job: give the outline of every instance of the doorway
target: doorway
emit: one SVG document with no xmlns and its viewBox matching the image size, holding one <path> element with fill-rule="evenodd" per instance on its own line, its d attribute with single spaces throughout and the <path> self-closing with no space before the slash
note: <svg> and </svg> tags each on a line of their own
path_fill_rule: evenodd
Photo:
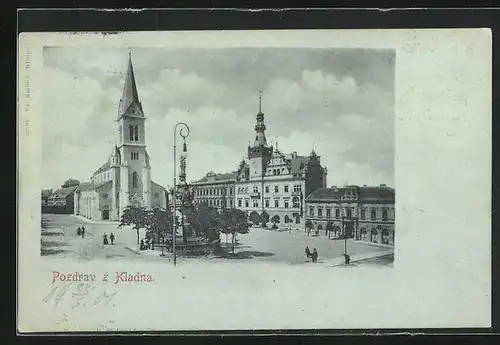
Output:
<svg viewBox="0 0 500 345">
<path fill-rule="evenodd" d="M 298 213 L 294 213 L 293 215 L 295 218 L 295 224 L 300 224 L 300 215 Z"/>
<path fill-rule="evenodd" d="M 354 234 L 353 235 L 354 226 L 352 222 L 349 222 L 345 224 L 345 236 L 348 238 L 353 238 Z"/>
<path fill-rule="evenodd" d="M 103 210 L 102 213 L 103 211 L 102 218 L 104 220 L 109 220 L 109 210 Z"/>
</svg>

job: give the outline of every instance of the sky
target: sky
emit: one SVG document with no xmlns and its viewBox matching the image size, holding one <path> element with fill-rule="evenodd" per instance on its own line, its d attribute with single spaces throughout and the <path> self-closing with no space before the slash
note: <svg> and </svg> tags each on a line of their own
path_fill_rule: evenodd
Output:
<svg viewBox="0 0 500 345">
<path fill-rule="evenodd" d="M 164 186 L 173 185 L 173 128 L 179 120 L 189 125 L 187 175 L 188 181 L 199 179 L 210 171 L 222 173 L 236 170 L 255 134 L 254 128 L 259 104 L 259 90 L 262 90 L 262 108 L 265 118 L 267 143 L 278 144 L 280 151 L 287 153 L 295 151 L 300 155 L 308 155 L 314 149 L 328 169 L 327 185 L 357 184 L 394 186 L 395 139 L 394 134 L 394 80 L 395 52 L 391 50 L 345 49 L 257 48 L 196 49 L 130 48 L 139 97 L 146 117 L 146 144 L 150 158 L 152 180 Z M 88 182 L 93 172 L 106 161 L 117 138 L 118 127 L 115 121 L 128 61 L 129 49 L 94 47 L 46 47 L 44 51 L 43 126 L 42 144 L 43 154 L 43 188 L 58 188 L 68 177 Z"/>
</svg>

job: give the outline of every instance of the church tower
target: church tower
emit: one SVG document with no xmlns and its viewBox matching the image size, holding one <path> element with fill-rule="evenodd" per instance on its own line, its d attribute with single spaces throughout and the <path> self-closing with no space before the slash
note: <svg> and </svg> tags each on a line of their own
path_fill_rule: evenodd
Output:
<svg viewBox="0 0 500 345">
<path fill-rule="evenodd" d="M 265 134 L 266 127 L 264 121 L 264 115 L 262 111 L 262 97 L 260 91 L 259 98 L 259 111 L 256 117 L 256 121 L 255 130 L 256 133 L 255 138 L 253 145 L 248 147 L 249 168 L 249 175 L 250 179 L 261 179 L 265 174 L 266 166 L 269 161 L 272 154 L 273 148 L 268 146 Z"/>
<path fill-rule="evenodd" d="M 145 136 L 145 122 L 146 118 L 143 112 L 142 105 L 139 99 L 131 57 L 131 53 L 129 51 L 129 59 L 122 96 L 119 103 L 117 122 L 118 126 L 118 148 L 121 160 L 120 168 L 119 193 L 119 200 L 120 210 L 122 210 L 130 204 L 151 207 L 151 200 L 150 191 L 151 185 L 149 159 L 146 149 Z"/>
</svg>

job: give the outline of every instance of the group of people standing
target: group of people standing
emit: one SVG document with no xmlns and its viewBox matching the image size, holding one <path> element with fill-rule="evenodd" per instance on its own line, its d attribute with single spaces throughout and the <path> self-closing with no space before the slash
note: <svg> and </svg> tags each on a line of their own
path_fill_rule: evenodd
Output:
<svg viewBox="0 0 500 345">
<path fill-rule="evenodd" d="M 83 239 L 85 236 L 85 227 L 83 226 L 77 228 L 77 235 L 82 237 Z M 104 233 L 103 236 L 103 245 L 109 245 L 108 237 L 106 233 Z M 115 236 L 112 232 L 109 237 L 109 239 L 111 243 L 111 245 L 114 245 L 115 237 Z"/>
<path fill-rule="evenodd" d="M 77 235 L 82 237 L 83 239 L 85 235 L 85 228 L 83 225 L 82 227 L 78 227 L 77 230 Z"/>
<path fill-rule="evenodd" d="M 103 235 L 103 245 L 107 245 L 109 244 L 107 235 L 105 232 Z M 114 244 L 115 237 L 113 233 L 111 233 L 109 237 L 110 241 L 111 241 L 111 245 L 115 245 Z"/>
<path fill-rule="evenodd" d="M 143 239 L 141 239 L 140 244 L 140 250 L 145 250 L 150 249 L 154 250 L 154 243 L 155 245 L 154 239 L 146 239 L 146 241 L 145 243 Z"/>
<path fill-rule="evenodd" d="M 315 247 L 312 252 L 310 250 L 308 246 L 306 246 L 305 251 L 305 252 L 307 259 L 310 258 L 311 258 L 313 263 L 317 263 L 318 255 L 317 249 Z"/>
</svg>

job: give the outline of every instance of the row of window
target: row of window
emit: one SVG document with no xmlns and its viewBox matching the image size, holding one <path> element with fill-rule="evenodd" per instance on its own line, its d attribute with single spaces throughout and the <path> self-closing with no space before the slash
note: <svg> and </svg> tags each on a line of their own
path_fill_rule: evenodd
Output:
<svg viewBox="0 0 500 345">
<path fill-rule="evenodd" d="M 131 160 L 138 160 L 139 158 L 139 152 L 131 152 Z"/>
<path fill-rule="evenodd" d="M 279 175 L 284 174 L 286 173 L 285 168 L 279 168 L 270 170 L 269 168 L 268 172 L 269 176 L 272 172 L 272 175 Z"/>
<path fill-rule="evenodd" d="M 110 178 L 109 172 L 107 172 L 96 176 L 95 178 L 95 182 L 100 183 L 106 181 L 108 181 Z"/>
<path fill-rule="evenodd" d="M 238 189 L 238 194 L 248 194 L 248 187 L 241 187 L 239 188 Z M 302 185 L 298 184 L 293 186 L 293 191 L 296 192 L 301 192 L 302 190 Z M 279 185 L 275 185 L 274 188 L 274 193 L 279 193 L 280 191 Z M 287 193 L 289 192 L 289 185 L 284 185 L 283 187 L 284 192 Z M 259 187 L 254 185 L 253 189 L 253 193 L 259 193 Z M 265 193 L 270 193 L 270 186 L 265 186 Z"/>
<path fill-rule="evenodd" d="M 226 194 L 232 195 L 233 193 L 233 188 L 211 188 L 209 189 L 197 189 L 196 191 L 196 195 L 199 196 L 209 196 L 228 195 Z"/>
<path fill-rule="evenodd" d="M 299 198 L 295 197 L 292 200 L 293 209 L 294 208 L 299 208 L 300 206 L 300 202 Z M 284 208 L 288 208 L 290 207 L 290 203 L 288 199 L 284 199 L 283 202 L 283 206 Z M 259 200 L 253 199 L 252 202 L 252 207 L 257 208 L 259 207 Z M 274 207 L 277 208 L 281 207 L 280 204 L 280 199 L 274 199 Z M 269 208 L 271 204 L 269 199 L 265 199 L 264 204 L 266 208 Z M 245 207 L 250 207 L 250 200 L 245 198 L 244 203 Z M 238 199 L 238 207 L 243 207 L 243 201 L 242 199 Z"/>
<path fill-rule="evenodd" d="M 209 206 L 221 206 L 228 207 L 226 206 L 233 207 L 233 201 L 234 200 L 230 199 L 228 204 L 224 199 L 211 199 L 207 200 L 195 200 L 195 203 L 204 204 L 208 205 Z"/>
<path fill-rule="evenodd" d="M 370 219 L 374 220 L 377 219 L 377 209 L 370 209 Z M 352 218 L 353 208 L 345 208 L 345 216 L 348 218 Z M 383 220 L 388 220 L 388 209 L 382 209 L 382 213 L 381 215 Z M 360 219 L 366 219 L 366 209 L 360 209 Z M 315 217 L 314 207 L 309 207 L 309 217 Z M 341 213 L 339 208 L 335 208 L 335 218 L 341 218 Z M 331 208 L 326 208 L 326 218 L 331 218 Z M 318 208 L 318 212 L 317 216 L 320 218 L 323 217 L 323 208 Z"/>
</svg>

